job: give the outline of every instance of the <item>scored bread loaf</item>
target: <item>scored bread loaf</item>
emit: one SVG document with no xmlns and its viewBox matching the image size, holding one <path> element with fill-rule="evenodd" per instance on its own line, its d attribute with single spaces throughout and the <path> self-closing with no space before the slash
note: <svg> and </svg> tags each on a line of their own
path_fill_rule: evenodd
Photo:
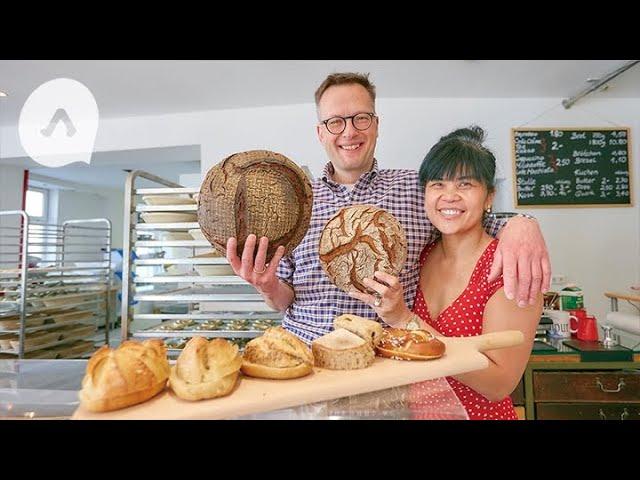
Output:
<svg viewBox="0 0 640 480">
<path fill-rule="evenodd" d="M 374 348 L 379 342 L 383 334 L 383 330 L 382 326 L 379 322 L 355 315 L 351 314 L 343 314 L 334 319 L 334 329 L 343 328 L 357 335 L 366 341 L 370 342 Z"/>
<path fill-rule="evenodd" d="M 228 395 L 233 389 L 237 381 L 242 360 L 238 350 L 238 346 L 222 338 L 215 338 L 210 341 L 200 336 L 194 336 L 188 341 L 170 372 L 169 385 L 179 398 L 193 401 L 218 397 Z"/>
<path fill-rule="evenodd" d="M 353 289 L 366 293 L 375 293 L 363 284 L 363 278 L 374 278 L 375 271 L 382 271 L 398 277 L 404 265 L 407 255 L 407 243 L 403 228 L 397 219 L 387 211 L 371 205 L 354 205 L 340 210 L 327 222 L 321 234 L 319 245 L 319 256 L 321 265 L 330 280 L 339 288 L 347 292 Z"/>
<path fill-rule="evenodd" d="M 97 350 L 89 360 L 79 396 L 81 406 L 90 411 L 103 412 L 122 408 L 146 401 L 154 396 L 164 389 L 169 375 L 169 366 L 166 355 L 166 348 L 161 340 L 154 339 L 141 342 L 125 341 L 115 350 L 106 345 Z"/>
<path fill-rule="evenodd" d="M 271 259 L 279 245 L 285 246 L 285 255 L 291 252 L 300 242 L 308 229 L 311 217 L 313 193 L 309 179 L 302 169 L 284 155 L 266 150 L 252 150 L 231 155 L 210 169 L 203 181 L 198 199 L 198 220 L 202 233 L 215 249 L 225 256 L 227 240 L 231 237 L 237 238 L 237 254 L 241 256 L 248 234 L 254 234 L 259 238 L 265 235 L 269 240 L 266 262 Z"/>
<path fill-rule="evenodd" d="M 335 370 L 347 370 L 365 368 L 369 366 L 374 362 L 375 356 L 373 348 L 370 342 L 353 333 L 343 328 L 339 328 L 331 332 L 318 338 L 312 342 L 312 349 L 316 365 L 320 367 Z"/>
</svg>

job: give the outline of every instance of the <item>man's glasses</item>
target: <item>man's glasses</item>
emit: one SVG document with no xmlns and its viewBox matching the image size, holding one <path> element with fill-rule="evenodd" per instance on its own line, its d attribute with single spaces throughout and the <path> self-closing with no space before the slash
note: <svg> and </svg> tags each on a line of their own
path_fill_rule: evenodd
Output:
<svg viewBox="0 0 640 480">
<path fill-rule="evenodd" d="M 339 116 L 332 117 L 322 122 L 330 133 L 336 135 L 343 133 L 346 128 L 347 120 L 351 119 L 352 125 L 356 130 L 363 131 L 367 129 L 372 125 L 373 118 L 377 116 L 373 113 L 359 113 L 354 115 L 345 117 Z"/>
</svg>

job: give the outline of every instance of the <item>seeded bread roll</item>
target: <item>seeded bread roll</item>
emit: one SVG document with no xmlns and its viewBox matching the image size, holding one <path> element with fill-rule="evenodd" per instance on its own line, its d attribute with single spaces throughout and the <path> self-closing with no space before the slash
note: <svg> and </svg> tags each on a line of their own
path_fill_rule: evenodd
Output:
<svg viewBox="0 0 640 480">
<path fill-rule="evenodd" d="M 281 327 L 272 327 L 267 329 L 263 335 L 248 342 L 243 353 L 242 372 L 248 376 L 273 379 L 282 379 L 297 378 L 310 374 L 313 370 L 314 359 L 311 351 L 307 345 L 293 334 Z"/>
<path fill-rule="evenodd" d="M 238 241 L 237 253 L 241 256 L 248 234 L 254 234 L 259 238 L 265 235 L 269 240 L 266 262 L 270 260 L 279 245 L 285 246 L 285 255 L 291 252 L 300 242 L 308 229 L 312 211 L 312 189 L 307 175 L 293 162 L 283 155 L 265 150 L 254 150 L 231 155 L 210 169 L 202 183 L 198 200 L 198 219 L 202 233 L 216 250 L 225 256 L 228 237 L 235 237 Z"/>
<path fill-rule="evenodd" d="M 326 224 L 321 234 L 319 246 L 319 254 L 321 266 L 333 283 L 345 292 L 354 289 L 370 294 L 375 293 L 362 284 L 364 278 L 374 278 L 374 271 L 381 271 L 398 276 L 404 265 L 407 255 L 407 243 L 402 226 L 394 216 L 384 210 L 370 205 L 357 205 L 341 209 Z"/>
</svg>

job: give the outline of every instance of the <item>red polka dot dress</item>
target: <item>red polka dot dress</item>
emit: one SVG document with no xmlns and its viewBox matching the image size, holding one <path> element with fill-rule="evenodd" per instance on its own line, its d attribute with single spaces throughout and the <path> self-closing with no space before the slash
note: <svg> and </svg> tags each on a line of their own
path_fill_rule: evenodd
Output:
<svg viewBox="0 0 640 480">
<path fill-rule="evenodd" d="M 477 262 L 467 287 L 453 303 L 444 309 L 436 319 L 432 319 L 420 287 L 416 292 L 413 311 L 427 323 L 445 336 L 452 337 L 468 337 L 482 334 L 483 328 L 483 315 L 486 304 L 493 294 L 503 286 L 503 276 L 489 284 L 487 280 L 497 246 L 498 240 L 494 239 L 487 247 Z M 470 420 L 518 420 L 510 396 L 498 402 L 491 402 L 479 393 L 451 377 L 446 377 L 452 389 L 465 408 Z M 426 246 L 420 257 L 421 268 L 437 242 Z"/>
</svg>

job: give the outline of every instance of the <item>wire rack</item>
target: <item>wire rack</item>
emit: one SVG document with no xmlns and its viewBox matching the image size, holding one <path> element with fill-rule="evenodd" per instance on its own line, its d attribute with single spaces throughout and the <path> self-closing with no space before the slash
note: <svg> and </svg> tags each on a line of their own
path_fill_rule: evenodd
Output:
<svg viewBox="0 0 640 480">
<path fill-rule="evenodd" d="M 188 188 L 142 171 L 133 171 L 128 174 L 125 187 L 125 219 L 123 245 L 122 342 L 131 336 L 141 338 L 164 338 L 170 354 L 177 354 L 189 338 L 195 335 L 228 338 L 242 347 L 246 341 L 260 335 L 270 326 L 280 324 L 283 315 L 268 307 L 259 293 L 243 279 L 235 275 L 224 257 L 216 256 L 211 245 L 202 235 L 197 219 L 197 204 L 194 196 L 199 192 L 199 188 Z M 157 186 L 139 189 L 138 183 L 142 180 Z M 131 329 L 131 321 L 138 324 L 147 323 L 145 328 Z"/>
<path fill-rule="evenodd" d="M 24 210 L 0 211 L 0 356 L 6 358 L 71 358 L 85 356 L 94 351 L 97 343 L 102 343 L 96 329 L 104 326 L 104 343 L 109 343 L 109 320 L 111 311 L 111 222 L 104 218 L 68 220 L 60 224 L 33 223 Z"/>
</svg>

